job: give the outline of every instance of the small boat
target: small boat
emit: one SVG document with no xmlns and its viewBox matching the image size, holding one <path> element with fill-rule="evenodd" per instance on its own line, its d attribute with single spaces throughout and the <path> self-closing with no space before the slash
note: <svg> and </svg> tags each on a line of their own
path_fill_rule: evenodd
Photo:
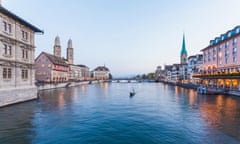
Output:
<svg viewBox="0 0 240 144">
<path fill-rule="evenodd" d="M 134 96 L 136 94 L 134 90 L 134 88 L 131 93 L 130 91 L 130 97 Z"/>
<path fill-rule="evenodd" d="M 137 93 L 133 92 L 130 92 L 130 97 L 135 95 Z"/>
</svg>

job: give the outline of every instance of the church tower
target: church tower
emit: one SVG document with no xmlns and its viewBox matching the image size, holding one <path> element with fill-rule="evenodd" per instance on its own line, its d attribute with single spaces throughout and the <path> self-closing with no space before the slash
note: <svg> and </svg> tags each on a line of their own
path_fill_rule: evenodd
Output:
<svg viewBox="0 0 240 144">
<path fill-rule="evenodd" d="M 67 59 L 69 64 L 73 64 L 73 52 L 72 41 L 70 38 L 68 41 L 67 54 Z"/>
<path fill-rule="evenodd" d="M 185 42 L 185 36 L 183 33 L 183 38 L 182 45 L 181 54 L 180 58 L 182 58 L 180 60 L 181 64 L 187 64 L 187 54 Z"/>
<path fill-rule="evenodd" d="M 62 57 L 61 56 L 61 49 L 60 40 L 59 36 L 56 36 L 55 40 L 54 49 L 54 56 Z"/>
</svg>

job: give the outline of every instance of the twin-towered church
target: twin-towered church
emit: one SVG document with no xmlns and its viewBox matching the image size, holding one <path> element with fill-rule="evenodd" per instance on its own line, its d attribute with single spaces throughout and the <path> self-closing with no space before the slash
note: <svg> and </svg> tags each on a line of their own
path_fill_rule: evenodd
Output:
<svg viewBox="0 0 240 144">
<path fill-rule="evenodd" d="M 88 80 L 90 77 L 90 72 L 88 67 L 84 65 L 75 65 L 74 62 L 74 52 L 72 44 L 72 40 L 70 38 L 68 41 L 66 58 L 62 57 L 61 52 L 61 48 L 60 39 L 58 35 L 55 39 L 55 43 L 53 47 L 53 55 L 45 52 L 43 52 L 35 59 L 36 73 L 36 80 L 46 82 L 65 82 L 69 80 L 77 80 L 75 81 L 84 80 Z"/>
</svg>

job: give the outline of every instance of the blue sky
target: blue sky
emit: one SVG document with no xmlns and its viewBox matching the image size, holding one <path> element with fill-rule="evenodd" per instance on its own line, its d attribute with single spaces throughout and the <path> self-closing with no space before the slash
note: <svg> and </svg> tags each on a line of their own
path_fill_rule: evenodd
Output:
<svg viewBox="0 0 240 144">
<path fill-rule="evenodd" d="M 158 0 L 2 0 L 3 6 L 33 24 L 44 30 L 44 35 L 36 35 L 35 43 L 36 47 L 36 57 L 42 51 L 53 53 L 54 38 L 59 34 L 62 48 L 62 56 L 66 57 L 66 52 L 67 42 L 70 37 L 73 41 L 75 64 L 84 64 L 88 66 L 92 69 L 100 65 L 106 65 L 110 69 L 112 74 L 116 76 L 134 74 L 141 74 L 155 71 L 156 67 L 159 65 L 179 63 L 179 58 L 182 42 L 182 36 L 185 32 L 186 46 L 189 55 L 193 55 L 198 53 L 209 44 L 210 40 L 231 29 L 240 24 L 239 0 Z"/>
</svg>

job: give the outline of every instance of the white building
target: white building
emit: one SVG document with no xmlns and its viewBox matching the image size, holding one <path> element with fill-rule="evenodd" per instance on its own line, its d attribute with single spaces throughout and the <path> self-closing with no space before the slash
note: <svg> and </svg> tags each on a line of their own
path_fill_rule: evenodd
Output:
<svg viewBox="0 0 240 144">
<path fill-rule="evenodd" d="M 0 106 L 4 106 L 6 105 L 24 101 L 37 98 L 37 89 L 35 86 L 35 71 L 34 66 L 35 50 L 34 33 L 43 33 L 43 31 L 29 23 L 23 19 L 17 16 L 5 8 L 0 4 Z"/>
<path fill-rule="evenodd" d="M 171 76 L 170 80 L 173 82 L 186 82 L 187 80 L 187 64 L 174 64 L 173 63 L 171 72 Z"/>
<path fill-rule="evenodd" d="M 100 66 L 96 68 L 95 68 L 92 73 L 93 73 L 93 78 L 97 80 L 104 80 L 109 79 L 110 72 L 108 68 L 104 66 Z"/>
<path fill-rule="evenodd" d="M 188 59 L 188 78 L 190 82 L 195 83 L 199 82 L 201 80 L 198 78 L 194 78 L 191 76 L 195 73 L 197 73 L 201 72 L 202 68 L 203 60 L 203 55 L 201 54 L 196 54 L 198 55 L 189 56 Z"/>
</svg>

